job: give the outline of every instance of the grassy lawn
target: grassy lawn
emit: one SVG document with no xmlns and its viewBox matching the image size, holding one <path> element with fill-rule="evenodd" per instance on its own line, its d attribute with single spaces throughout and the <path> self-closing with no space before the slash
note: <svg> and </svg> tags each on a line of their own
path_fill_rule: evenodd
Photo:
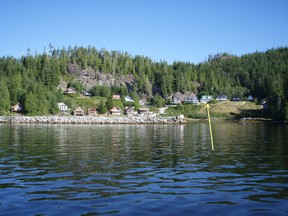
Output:
<svg viewBox="0 0 288 216">
<path fill-rule="evenodd" d="M 93 97 L 87 97 L 81 96 L 76 98 L 76 102 L 79 106 L 87 108 L 92 107 L 98 107 L 102 99 L 105 103 L 107 99 L 104 97 L 97 96 Z"/>
<path fill-rule="evenodd" d="M 209 104 L 211 108 L 210 111 L 211 117 L 224 117 L 228 118 L 241 117 L 258 117 L 259 114 L 262 113 L 262 106 L 260 105 L 256 105 L 255 103 L 246 101 L 235 102 L 231 101 L 223 101 L 225 102 L 220 102 L 213 104 Z M 207 112 L 205 109 L 205 105 L 201 104 L 202 105 L 192 105 L 188 104 L 190 105 L 180 105 L 173 107 L 168 108 L 166 111 L 166 115 L 178 115 L 183 114 L 186 116 L 184 117 L 193 118 L 207 118 Z"/>
<path fill-rule="evenodd" d="M 257 112 L 260 110 L 262 110 L 262 105 L 256 105 L 255 103 L 247 101 L 241 101 L 237 102 L 231 101 L 226 101 L 222 102 L 219 102 L 214 104 L 210 104 L 211 108 L 210 111 L 212 116 L 223 115 L 223 116 L 232 117 L 240 116 L 244 113 L 248 114 L 249 113 L 254 113 L 255 111 Z M 205 111 L 204 106 L 200 109 L 202 113 L 207 112 Z"/>
</svg>

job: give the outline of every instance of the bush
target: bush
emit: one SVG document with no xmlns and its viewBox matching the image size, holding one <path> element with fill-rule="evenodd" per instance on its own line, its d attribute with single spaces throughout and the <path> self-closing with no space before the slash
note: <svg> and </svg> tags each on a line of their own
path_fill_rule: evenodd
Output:
<svg viewBox="0 0 288 216">
<path fill-rule="evenodd" d="M 154 106 L 159 107 L 164 107 L 165 106 L 165 102 L 164 97 L 163 99 L 160 95 L 156 94 L 156 96 L 152 99 L 151 103 L 152 102 L 151 104 Z"/>
<path fill-rule="evenodd" d="M 204 116 L 204 114 L 199 113 L 201 106 L 197 105 L 190 105 L 192 104 L 186 105 L 181 105 L 179 104 L 175 107 L 170 107 L 166 110 L 166 114 L 175 116 L 182 114 L 186 117 L 191 118 L 203 118 Z"/>
</svg>

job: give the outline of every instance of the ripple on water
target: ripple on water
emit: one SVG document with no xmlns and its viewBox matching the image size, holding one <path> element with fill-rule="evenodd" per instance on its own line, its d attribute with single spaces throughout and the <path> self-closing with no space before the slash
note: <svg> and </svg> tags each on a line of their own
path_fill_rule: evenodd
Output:
<svg viewBox="0 0 288 216">
<path fill-rule="evenodd" d="M 20 126 L 6 127 L 7 134 L 0 130 L 0 136 L 5 136 L 0 145 L 0 207 L 1 215 L 89 215 L 105 214 L 120 215 L 229 215 L 280 215 L 287 214 L 288 186 L 287 147 L 280 141 L 274 146 L 276 138 L 270 143 L 267 135 L 272 129 L 267 130 L 267 125 L 243 125 L 223 123 L 215 126 L 218 131 L 215 135 L 217 147 L 213 153 L 210 148 L 207 124 L 196 123 L 191 125 L 157 126 L 123 126 L 118 125 L 88 126 L 32 126 L 26 127 Z M 277 132 L 273 136 L 287 137 L 285 128 L 277 128 Z M 265 143 L 259 143 L 263 136 L 266 136 Z M 249 136 L 253 141 L 249 142 Z"/>
</svg>

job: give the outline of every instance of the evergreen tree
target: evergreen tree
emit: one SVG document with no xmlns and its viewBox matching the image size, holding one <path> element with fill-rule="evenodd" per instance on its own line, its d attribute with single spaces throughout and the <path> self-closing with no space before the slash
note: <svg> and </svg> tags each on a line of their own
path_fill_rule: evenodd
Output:
<svg viewBox="0 0 288 216">
<path fill-rule="evenodd" d="M 113 108 L 113 104 L 112 97 L 111 96 L 107 98 L 105 106 L 106 106 L 107 110 L 111 110 L 109 109 Z"/>
<path fill-rule="evenodd" d="M 25 112 L 30 115 L 37 114 L 38 114 L 39 108 L 36 95 L 35 95 L 31 92 L 29 92 L 25 99 L 24 108 Z"/>
<path fill-rule="evenodd" d="M 107 111 L 107 109 L 104 101 L 103 98 L 100 102 L 99 109 L 99 113 L 101 114 L 105 114 Z"/>
<path fill-rule="evenodd" d="M 124 98 L 131 90 L 137 95 L 143 95 L 147 98 L 153 98 L 161 102 L 159 97 L 166 98 L 178 91 L 184 92 L 191 91 L 199 95 L 208 94 L 216 95 L 222 93 L 229 96 L 246 97 L 250 94 L 259 101 L 266 99 L 269 103 L 270 110 L 275 116 L 279 114 L 282 119 L 286 115 L 288 107 L 287 79 L 288 69 L 288 48 L 284 47 L 245 55 L 239 57 L 230 55 L 226 53 L 219 53 L 215 55 L 210 55 L 208 61 L 195 65 L 188 62 L 175 62 L 171 65 L 164 61 L 156 62 L 147 57 L 139 55 L 132 57 L 126 52 L 110 51 L 103 49 L 99 51 L 94 47 L 73 47 L 69 46 L 67 50 L 63 48 L 57 51 L 50 43 L 48 53 L 31 55 L 31 51 L 21 58 L 5 57 L 0 58 L 1 102 L 1 110 L 9 110 L 10 106 L 20 101 L 28 107 L 26 111 L 30 114 L 47 114 L 56 112 L 56 102 L 66 101 L 74 107 L 78 105 L 76 98 L 68 98 L 55 90 L 59 86 L 60 81 L 74 83 L 78 91 L 83 89 L 86 83 L 76 81 L 78 76 L 82 76 L 83 69 L 87 69 L 92 75 L 91 79 L 97 79 L 100 72 L 107 73 L 109 77 L 120 81 L 121 86 L 107 86 L 96 86 L 91 89 L 93 96 L 111 97 L 111 92 L 120 94 Z M 129 75 L 129 82 L 124 82 Z"/>
<path fill-rule="evenodd" d="M 156 94 L 156 95 L 152 101 L 152 104 L 157 107 L 161 107 L 165 106 L 165 101 L 160 95 Z"/>
<path fill-rule="evenodd" d="M 6 83 L 5 84 L 4 80 L 0 80 L 0 111 L 7 111 L 9 110 L 11 105 L 10 102 L 10 96 Z"/>
</svg>

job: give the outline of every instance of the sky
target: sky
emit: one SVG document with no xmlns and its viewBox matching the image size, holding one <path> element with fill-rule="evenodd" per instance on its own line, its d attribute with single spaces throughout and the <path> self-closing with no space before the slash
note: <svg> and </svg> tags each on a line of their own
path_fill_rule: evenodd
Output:
<svg viewBox="0 0 288 216">
<path fill-rule="evenodd" d="M 12 56 L 16 58 L 26 55 L 29 47 L 33 54 L 38 53 L 40 54 L 47 50 L 50 44 L 57 49 L 67 48 L 71 46 L 94 47 L 99 50 L 103 49 L 127 52 L 132 56 L 139 55 L 147 56 L 155 61 L 166 61 L 170 64 L 177 60 L 196 64 L 207 60 L 209 55 L 215 55 L 219 53 L 226 53 L 239 56 L 257 51 L 263 52 L 269 49 L 288 46 L 288 0 L 1 0 L 0 25 L 0 57 L 7 56 Z"/>
</svg>

